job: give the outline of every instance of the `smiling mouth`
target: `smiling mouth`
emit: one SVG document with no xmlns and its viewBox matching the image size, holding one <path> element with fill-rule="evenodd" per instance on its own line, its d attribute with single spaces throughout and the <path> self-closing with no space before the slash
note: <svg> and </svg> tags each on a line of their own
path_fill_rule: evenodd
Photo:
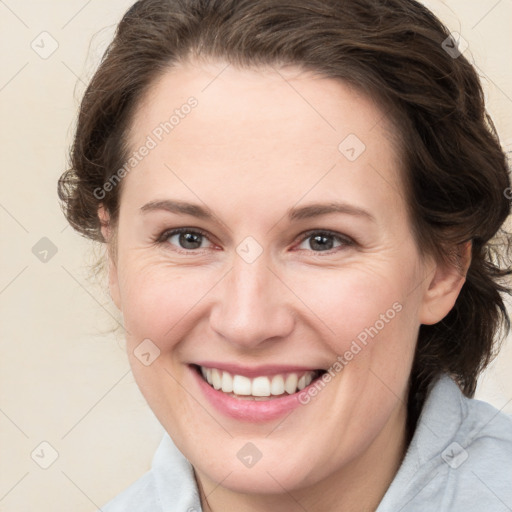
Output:
<svg viewBox="0 0 512 512">
<path fill-rule="evenodd" d="M 257 401 L 270 400 L 292 395 L 300 391 L 322 376 L 327 371 L 322 369 L 309 371 L 281 373 L 269 376 L 258 376 L 254 378 L 233 374 L 224 370 L 196 365 L 192 365 L 195 370 L 202 378 L 206 382 L 214 389 L 222 392 L 229 396 L 244 400 L 253 400 Z"/>
</svg>

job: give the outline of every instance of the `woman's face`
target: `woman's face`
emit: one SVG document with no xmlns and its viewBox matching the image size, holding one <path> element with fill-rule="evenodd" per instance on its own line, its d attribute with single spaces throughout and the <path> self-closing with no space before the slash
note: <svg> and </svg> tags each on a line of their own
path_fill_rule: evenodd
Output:
<svg viewBox="0 0 512 512">
<path fill-rule="evenodd" d="M 130 135 L 131 169 L 123 180 L 117 236 L 117 259 L 111 268 L 111 295 L 124 316 L 128 353 L 136 380 L 153 411 L 204 481 L 221 482 L 222 488 L 251 493 L 280 493 L 309 486 L 344 472 L 353 476 L 403 450 L 406 392 L 419 325 L 439 320 L 453 304 L 436 302 L 436 285 L 442 278 L 430 258 L 421 259 L 412 234 L 400 178 L 400 158 L 393 145 L 387 114 L 368 98 L 332 79 L 321 78 L 290 68 L 241 71 L 222 63 L 196 64 L 176 66 L 159 79 L 138 106 Z M 297 391 L 318 375 L 317 369 L 329 372 Z M 199 368 L 211 377 L 213 386 L 205 382 Z"/>
</svg>

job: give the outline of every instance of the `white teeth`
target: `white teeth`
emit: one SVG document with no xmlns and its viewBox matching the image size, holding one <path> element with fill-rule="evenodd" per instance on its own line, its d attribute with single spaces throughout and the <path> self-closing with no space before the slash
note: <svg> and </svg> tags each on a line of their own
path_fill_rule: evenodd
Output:
<svg viewBox="0 0 512 512">
<path fill-rule="evenodd" d="M 306 383 L 306 379 L 305 376 L 301 376 L 298 382 L 297 386 L 300 391 L 306 387 L 305 381 Z"/>
<path fill-rule="evenodd" d="M 221 377 L 221 373 L 216 369 L 212 369 L 212 379 L 213 387 L 217 390 L 221 388 L 222 384 Z"/>
<path fill-rule="evenodd" d="M 251 395 L 251 380 L 245 376 L 235 375 L 233 378 L 233 393 L 240 395 Z"/>
<path fill-rule="evenodd" d="M 270 382 L 268 377 L 263 376 L 253 379 L 252 384 L 252 395 L 261 397 L 270 396 Z"/>
<path fill-rule="evenodd" d="M 312 375 L 308 374 L 304 375 L 299 379 L 297 386 L 300 391 L 310 384 L 313 378 Z"/>
<path fill-rule="evenodd" d="M 233 393 L 240 396 L 249 396 L 256 397 L 261 400 L 271 396 L 279 396 L 285 394 L 293 394 L 309 385 L 318 374 L 312 370 L 305 373 L 290 373 L 286 375 L 280 374 L 272 376 L 274 377 L 261 376 L 251 379 L 241 375 L 232 375 L 228 372 L 219 370 L 215 368 L 207 368 L 201 367 L 201 373 L 206 381 L 217 390 L 221 390 L 225 393 Z"/>
<path fill-rule="evenodd" d="M 297 388 L 298 378 L 297 374 L 294 373 L 287 375 L 284 386 L 287 393 L 292 394 L 296 392 Z"/>
<path fill-rule="evenodd" d="M 270 391 L 272 395 L 279 395 L 283 394 L 285 390 L 284 383 L 284 379 L 282 375 L 276 375 L 272 380 Z"/>
<path fill-rule="evenodd" d="M 222 391 L 228 393 L 233 391 L 233 379 L 231 375 L 227 372 L 223 372 L 222 377 Z"/>
</svg>

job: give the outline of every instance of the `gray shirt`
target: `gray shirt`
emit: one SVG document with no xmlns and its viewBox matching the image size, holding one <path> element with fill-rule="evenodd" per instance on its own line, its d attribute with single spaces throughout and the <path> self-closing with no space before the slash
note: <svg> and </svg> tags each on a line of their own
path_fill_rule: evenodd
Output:
<svg viewBox="0 0 512 512">
<path fill-rule="evenodd" d="M 466 398 L 451 377 L 443 375 L 433 386 L 425 402 L 412 439 L 400 468 L 375 512 L 512 512 L 512 417 L 501 412 L 489 404 L 478 400 Z M 177 448 L 166 433 L 154 456 L 151 470 L 102 508 L 103 512 L 201 512 L 200 499 L 191 464 Z"/>
</svg>

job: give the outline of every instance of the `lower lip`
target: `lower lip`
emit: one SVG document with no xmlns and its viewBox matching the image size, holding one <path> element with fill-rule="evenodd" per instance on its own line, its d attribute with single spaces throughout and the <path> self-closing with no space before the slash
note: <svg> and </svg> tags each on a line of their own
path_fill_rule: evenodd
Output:
<svg viewBox="0 0 512 512">
<path fill-rule="evenodd" d="M 316 378 L 311 384 L 295 394 L 277 398 L 261 401 L 240 399 L 230 396 L 222 391 L 216 390 L 204 380 L 193 366 L 189 367 L 199 387 L 213 406 L 222 413 L 234 419 L 256 423 L 261 423 L 279 418 L 289 413 L 301 405 L 299 399 L 299 395 L 308 392 L 308 388 L 316 382 Z"/>
</svg>

